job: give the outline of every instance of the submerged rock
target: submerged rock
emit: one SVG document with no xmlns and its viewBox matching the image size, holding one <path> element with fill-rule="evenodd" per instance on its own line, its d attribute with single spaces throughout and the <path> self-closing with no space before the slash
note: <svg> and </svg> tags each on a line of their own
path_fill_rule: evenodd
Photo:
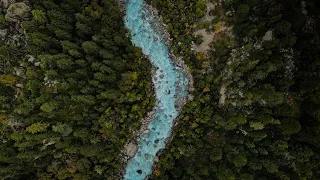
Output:
<svg viewBox="0 0 320 180">
<path fill-rule="evenodd" d="M 13 22 L 19 22 L 19 21 L 24 19 L 28 17 L 29 17 L 30 7 L 25 4 L 26 3 L 20 2 L 18 3 L 14 3 L 9 6 L 7 13 L 5 16 L 6 21 Z"/>
<path fill-rule="evenodd" d="M 145 154 L 145 159 L 148 160 L 149 159 L 149 155 L 147 154 Z"/>
<path fill-rule="evenodd" d="M 148 130 L 144 130 L 144 132 L 142 133 L 147 134 L 151 131 L 147 129 Z"/>
</svg>

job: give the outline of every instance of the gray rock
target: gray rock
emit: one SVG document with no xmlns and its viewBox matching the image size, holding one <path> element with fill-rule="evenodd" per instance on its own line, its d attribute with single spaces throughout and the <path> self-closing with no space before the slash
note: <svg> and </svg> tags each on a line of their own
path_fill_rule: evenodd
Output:
<svg viewBox="0 0 320 180">
<path fill-rule="evenodd" d="M 28 54 L 29 59 L 28 57 L 28 62 L 34 62 L 35 58 L 33 56 L 29 55 Z"/>
<path fill-rule="evenodd" d="M 273 40 L 273 32 L 274 31 L 271 30 L 267 31 L 263 37 L 263 41 L 269 41 Z"/>
<path fill-rule="evenodd" d="M 19 21 L 24 19 L 28 17 L 30 13 L 29 13 L 31 9 L 30 9 L 29 5 L 28 7 L 25 3 L 21 2 L 18 2 L 20 3 L 14 3 L 9 6 L 7 14 L 5 15 L 5 19 L 10 22 L 19 22 Z"/>
<path fill-rule="evenodd" d="M 34 63 L 35 66 L 39 66 L 40 64 L 40 62 L 38 62 Z"/>
<path fill-rule="evenodd" d="M 159 161 L 159 157 L 157 156 L 156 155 L 154 161 L 157 162 Z"/>
<path fill-rule="evenodd" d="M 23 69 L 18 67 L 14 67 L 15 73 L 15 75 L 19 76 L 23 75 Z"/>
<path fill-rule="evenodd" d="M 0 38 L 5 38 L 8 33 L 8 29 L 4 29 L 0 30 Z"/>
<path fill-rule="evenodd" d="M 147 134 L 151 131 L 147 129 L 142 132 L 145 134 Z"/>
<path fill-rule="evenodd" d="M 21 88 L 24 86 L 21 84 L 16 84 L 16 87 Z"/>
<path fill-rule="evenodd" d="M 19 42 L 21 37 L 20 35 L 16 34 L 11 37 L 9 38 L 14 42 Z"/>
<path fill-rule="evenodd" d="M 188 95 L 188 100 L 191 101 L 195 100 L 194 99 L 194 96 L 191 94 Z"/>
<path fill-rule="evenodd" d="M 132 157 L 136 154 L 138 150 L 138 146 L 131 142 L 132 143 L 130 143 L 125 146 L 127 156 Z"/>
</svg>

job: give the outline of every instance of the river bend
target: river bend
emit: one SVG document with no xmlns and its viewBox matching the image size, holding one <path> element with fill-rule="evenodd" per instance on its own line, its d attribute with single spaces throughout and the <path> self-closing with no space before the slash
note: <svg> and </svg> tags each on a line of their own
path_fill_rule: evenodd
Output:
<svg viewBox="0 0 320 180">
<path fill-rule="evenodd" d="M 170 138 L 174 120 L 178 117 L 181 107 L 183 103 L 181 101 L 185 100 L 188 94 L 188 79 L 182 68 L 176 65 L 170 57 L 168 49 L 162 36 L 157 27 L 158 24 L 157 17 L 153 17 L 151 12 L 145 8 L 143 0 L 127 0 L 125 7 L 125 14 L 124 19 L 125 27 L 130 30 L 132 43 L 142 49 L 143 54 L 147 56 L 156 70 L 153 75 L 152 79 L 154 86 L 156 98 L 156 104 L 154 108 L 154 115 L 147 128 L 148 128 L 147 133 L 139 137 L 138 150 L 134 157 L 129 160 L 125 169 L 124 179 L 129 180 L 143 180 L 148 176 L 152 174 L 152 168 L 155 161 L 156 153 L 160 150 L 165 148 L 166 143 L 166 139 Z"/>
</svg>

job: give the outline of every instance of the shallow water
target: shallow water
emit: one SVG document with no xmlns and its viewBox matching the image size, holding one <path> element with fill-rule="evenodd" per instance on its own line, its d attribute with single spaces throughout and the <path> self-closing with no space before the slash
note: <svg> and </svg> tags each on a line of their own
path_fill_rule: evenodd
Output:
<svg viewBox="0 0 320 180">
<path fill-rule="evenodd" d="M 153 76 L 153 82 L 154 84 L 157 103 L 154 108 L 155 113 L 153 118 L 148 127 L 149 133 L 140 137 L 140 140 L 138 146 L 138 151 L 132 159 L 127 164 L 125 178 L 127 180 L 142 180 L 152 173 L 152 167 L 154 163 L 155 156 L 158 151 L 165 148 L 165 140 L 171 136 L 171 130 L 173 125 L 173 121 L 179 114 L 179 110 L 175 108 L 175 104 L 181 98 L 187 97 L 188 93 L 187 91 L 188 81 L 187 77 L 183 73 L 183 69 L 175 65 L 169 57 L 168 47 L 165 44 L 160 33 L 153 30 L 157 29 L 151 24 L 152 20 L 157 25 L 157 17 L 151 17 L 151 13 L 143 8 L 143 0 L 127 0 L 125 7 L 126 7 L 126 16 L 124 17 L 125 25 L 131 32 L 131 40 L 134 45 L 141 47 L 144 54 L 148 56 L 153 66 L 157 69 Z"/>
</svg>

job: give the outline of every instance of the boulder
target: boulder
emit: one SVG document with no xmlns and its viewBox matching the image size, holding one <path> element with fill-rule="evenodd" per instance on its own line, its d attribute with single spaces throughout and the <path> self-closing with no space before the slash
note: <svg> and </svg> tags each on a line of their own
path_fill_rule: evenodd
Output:
<svg viewBox="0 0 320 180">
<path fill-rule="evenodd" d="M 8 29 L 4 29 L 0 30 L 0 38 L 5 38 L 8 32 Z"/>
<path fill-rule="evenodd" d="M 36 66 L 40 66 L 40 62 L 37 62 L 33 64 Z"/>
<path fill-rule="evenodd" d="M 194 99 L 194 96 L 191 94 L 188 95 L 188 100 L 191 101 L 195 100 Z"/>
<path fill-rule="evenodd" d="M 25 18 L 29 17 L 30 11 L 31 10 L 29 6 L 22 2 L 18 2 L 20 3 L 14 3 L 9 6 L 7 14 L 5 16 L 6 21 L 13 22 L 19 22 L 21 20 L 25 19 Z"/>
<path fill-rule="evenodd" d="M 30 63 L 34 62 L 35 58 L 33 56 L 29 55 L 27 55 L 28 59 L 28 62 L 32 62 Z"/>
<path fill-rule="evenodd" d="M 22 76 L 23 74 L 23 69 L 18 67 L 14 67 L 14 71 L 15 70 L 14 74 L 18 76 Z"/>
<path fill-rule="evenodd" d="M 132 157 L 135 155 L 138 150 L 138 146 L 131 142 L 132 143 L 127 144 L 125 147 L 127 156 Z"/>
<path fill-rule="evenodd" d="M 147 134 L 151 131 L 147 129 L 142 132 L 145 134 Z"/>
<path fill-rule="evenodd" d="M 273 40 L 273 32 L 274 31 L 271 30 L 267 31 L 263 37 L 263 41 L 269 41 Z"/>
<path fill-rule="evenodd" d="M 156 155 L 154 161 L 157 162 L 159 162 L 159 157 L 157 156 Z"/>
</svg>

